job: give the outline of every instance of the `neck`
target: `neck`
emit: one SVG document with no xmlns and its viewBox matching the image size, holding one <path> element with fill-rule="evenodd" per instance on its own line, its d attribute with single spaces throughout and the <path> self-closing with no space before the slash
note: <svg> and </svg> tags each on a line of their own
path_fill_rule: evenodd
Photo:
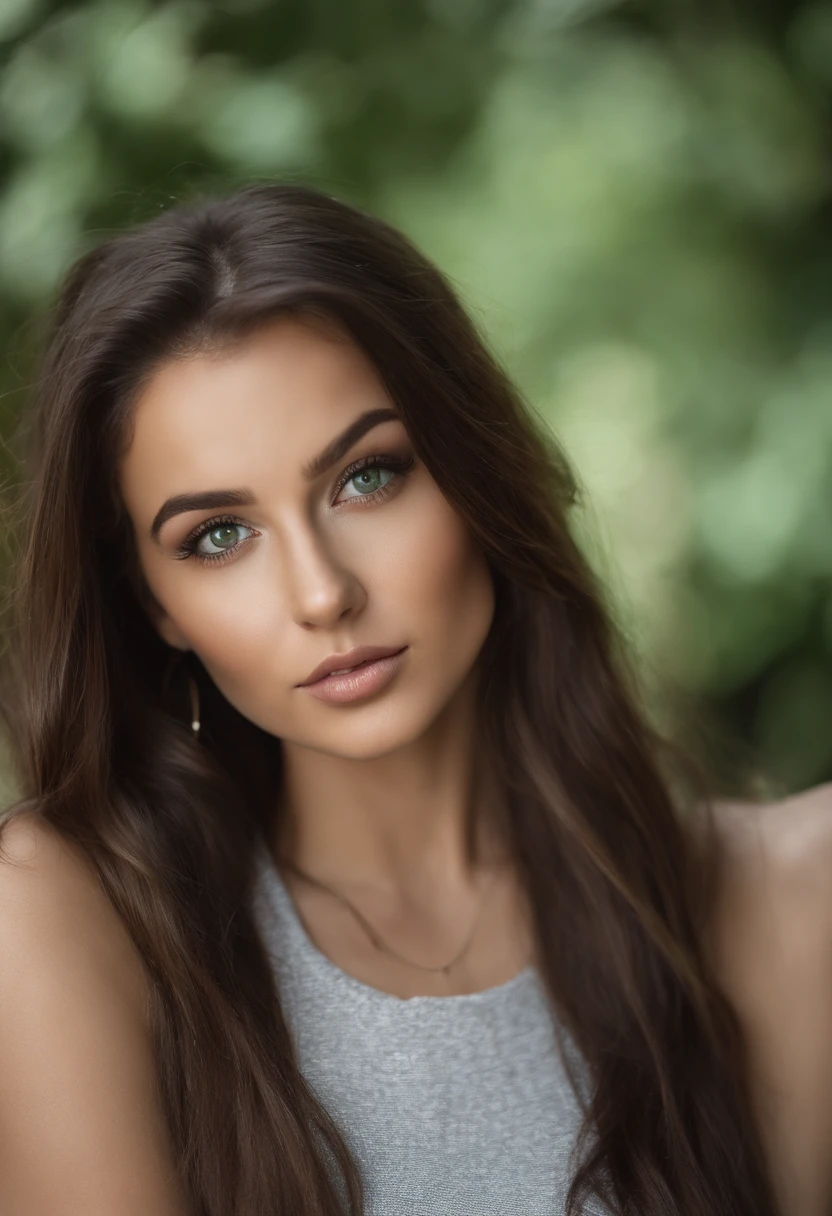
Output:
<svg viewBox="0 0 832 1216">
<path fill-rule="evenodd" d="M 472 700 L 460 700 L 417 741 L 371 759 L 345 758 L 284 743 L 283 781 L 275 825 L 275 852 L 315 878 L 339 887 L 366 886 L 389 891 L 405 890 L 426 880 L 447 885 L 470 881 L 479 865 L 498 859 L 497 812 L 487 761 L 479 748 Z"/>
</svg>

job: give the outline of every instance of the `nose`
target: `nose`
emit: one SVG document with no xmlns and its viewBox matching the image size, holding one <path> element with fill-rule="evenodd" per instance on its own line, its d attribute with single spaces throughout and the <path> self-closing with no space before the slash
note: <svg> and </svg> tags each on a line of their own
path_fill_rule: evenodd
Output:
<svg viewBox="0 0 832 1216">
<path fill-rule="evenodd" d="M 288 589 L 291 614 L 296 623 L 303 628 L 331 628 L 348 613 L 359 611 L 366 598 L 366 591 L 356 574 L 334 551 L 333 544 L 311 526 L 304 524 L 292 530 L 292 535 L 284 537 L 282 564 L 283 568 L 282 586 Z"/>
</svg>

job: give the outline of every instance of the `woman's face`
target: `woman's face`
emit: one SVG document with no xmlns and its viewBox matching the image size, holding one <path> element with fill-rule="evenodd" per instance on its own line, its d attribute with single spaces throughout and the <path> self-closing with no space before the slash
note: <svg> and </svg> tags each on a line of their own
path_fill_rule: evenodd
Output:
<svg viewBox="0 0 832 1216">
<path fill-rule="evenodd" d="M 270 322 L 231 353 L 170 361 L 157 372 L 137 403 L 132 440 L 118 471 L 121 491 L 134 528 L 140 564 L 149 592 L 149 609 L 160 634 L 172 647 L 194 651 L 226 699 L 260 728 L 297 745 L 357 759 L 380 755 L 420 737 L 469 681 L 494 613 L 493 588 L 489 568 L 470 534 L 415 453 L 404 426 L 368 358 L 339 331 L 286 317 Z M 345 703 L 329 704 L 299 686 L 322 660 L 361 645 L 406 648 L 391 681 L 376 692 Z M 307 468 L 369 410 L 390 412 L 338 451 L 325 467 Z M 350 473 L 350 466 L 369 456 L 370 463 Z"/>
</svg>

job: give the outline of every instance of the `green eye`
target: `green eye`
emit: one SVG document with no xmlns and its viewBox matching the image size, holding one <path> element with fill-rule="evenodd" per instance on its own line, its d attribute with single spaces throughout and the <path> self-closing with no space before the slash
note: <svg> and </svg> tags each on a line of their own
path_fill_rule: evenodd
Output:
<svg viewBox="0 0 832 1216">
<path fill-rule="evenodd" d="M 223 521 L 204 531 L 193 539 L 191 550 L 195 556 L 202 560 L 209 560 L 221 558 L 226 554 L 233 552 L 247 537 L 241 537 L 241 533 L 253 534 L 253 530 L 241 524 L 230 521 Z"/>
<path fill-rule="evenodd" d="M 223 525 L 213 529 L 207 534 L 211 543 L 219 548 L 223 548 L 234 543 L 235 537 L 236 525 Z"/>
<path fill-rule="evenodd" d="M 239 548 L 251 538 L 259 535 L 256 529 L 241 523 L 229 516 L 215 517 L 200 524 L 175 552 L 176 559 L 183 560 L 194 557 L 198 562 L 209 564 L 223 561 L 233 556 Z"/>
<path fill-rule="evenodd" d="M 339 482 L 340 491 L 336 500 L 371 500 L 375 502 L 383 501 L 410 472 L 415 464 L 414 457 L 376 455 L 362 459 L 345 470 Z M 344 494 L 348 487 L 352 487 L 356 492 Z"/>
<path fill-rule="evenodd" d="M 380 466 L 363 470 L 350 479 L 350 484 L 354 484 L 359 489 L 361 493 L 368 492 L 373 492 L 385 484 L 381 479 L 382 470 Z"/>
<path fill-rule="evenodd" d="M 385 487 L 396 475 L 394 471 L 380 465 L 366 467 L 355 474 L 345 483 L 344 489 L 350 486 L 354 486 L 358 493 L 345 495 L 348 498 L 364 497 L 376 492 Z"/>
</svg>

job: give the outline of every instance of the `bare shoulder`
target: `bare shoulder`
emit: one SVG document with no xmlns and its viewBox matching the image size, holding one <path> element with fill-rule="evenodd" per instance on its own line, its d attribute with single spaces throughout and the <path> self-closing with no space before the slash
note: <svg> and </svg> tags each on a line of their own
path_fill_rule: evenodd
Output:
<svg viewBox="0 0 832 1216">
<path fill-rule="evenodd" d="M 832 782 L 768 804 L 724 803 L 713 808 L 725 861 L 712 942 L 716 976 L 738 1016 L 746 1038 L 752 1092 L 783 1210 L 786 1216 L 827 1216 L 832 1206 L 832 1110 L 828 1098 L 832 1083 L 832 1040 L 828 1032 L 832 1017 Z"/>
<path fill-rule="evenodd" d="M 90 882 L 95 870 L 81 849 L 65 838 L 47 821 L 33 812 L 20 812 L 0 824 L 0 874 L 15 873 L 46 877 L 52 882 L 60 878 L 72 882 Z M 14 885 L 15 879 L 11 877 L 0 881 L 9 881 Z"/>
<path fill-rule="evenodd" d="M 63 933 L 68 918 L 96 916 L 103 922 L 111 921 L 104 892 L 98 883 L 94 867 L 80 848 L 62 835 L 50 824 L 32 812 L 15 815 L 0 827 L 0 928 L 6 947 L 13 947 L 20 934 L 25 934 L 28 926 L 36 923 L 40 932 L 50 924 Z"/>
<path fill-rule="evenodd" d="M 178 1216 L 183 1210 L 158 1090 L 155 1054 L 148 1018 L 149 981 L 129 933 L 99 880 L 95 867 L 80 848 L 38 817 L 29 813 L 13 816 L 0 831 L 0 1013 L 4 1032 L 0 1038 L 0 1127 L 0 1211 L 60 1212 L 68 1216 L 100 1216 L 114 1211 L 137 1216 L 143 1211 Z"/>
<path fill-rule="evenodd" d="M 713 956 L 728 988 L 739 998 L 751 1000 L 752 991 L 771 1008 L 789 997 L 782 985 L 787 985 L 792 1000 L 810 1002 L 831 969 L 827 965 L 832 947 L 832 783 L 827 783 L 769 804 L 729 802 L 714 805 L 717 833 L 724 863 L 712 930 Z"/>
<path fill-rule="evenodd" d="M 92 862 L 74 842 L 63 837 L 51 824 L 28 811 L 14 816 L 0 828 L 0 941 L 7 970 L 12 961 L 32 949 L 49 949 L 50 942 L 54 948 L 83 950 L 99 966 L 121 997 L 144 1017 L 147 1013 L 148 985 L 147 974 L 125 926 L 101 884 Z"/>
<path fill-rule="evenodd" d="M 832 781 L 777 801 L 765 804 L 734 802 L 716 803 L 714 808 L 719 840 L 726 860 L 726 895 L 754 903 L 775 904 L 784 913 L 789 908 L 799 917 L 801 909 L 813 917 L 813 928 L 822 933 L 824 925 L 832 926 Z"/>
<path fill-rule="evenodd" d="M 4 876 L 0 881 L 15 884 L 14 874 L 33 876 L 19 880 L 24 884 L 49 878 L 50 883 L 60 879 L 76 883 L 80 880 L 82 884 L 91 882 L 94 870 L 86 855 L 72 842 L 63 837 L 50 823 L 33 812 L 20 812 L 0 824 L 0 873 Z"/>
</svg>

